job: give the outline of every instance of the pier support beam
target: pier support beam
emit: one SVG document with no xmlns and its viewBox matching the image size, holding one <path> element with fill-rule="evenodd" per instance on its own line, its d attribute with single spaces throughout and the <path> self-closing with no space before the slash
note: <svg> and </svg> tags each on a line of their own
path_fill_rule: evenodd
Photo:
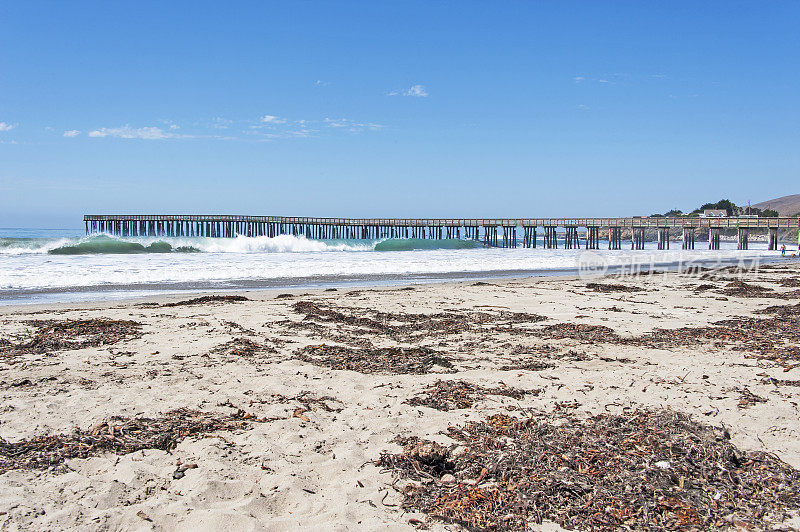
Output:
<svg viewBox="0 0 800 532">
<path fill-rule="evenodd" d="M 547 249 L 557 249 L 557 241 L 556 226 L 544 226 L 544 247 Z"/>
<path fill-rule="evenodd" d="M 709 250 L 720 250 L 720 228 L 709 228 Z"/>
<path fill-rule="evenodd" d="M 516 248 L 516 226 L 503 226 L 503 239 L 502 248 Z"/>
<path fill-rule="evenodd" d="M 530 248 L 536 248 L 536 226 L 523 226 L 523 247 Z"/>
<path fill-rule="evenodd" d="M 498 235 L 497 226 L 484 226 L 484 245 L 488 247 L 498 247 Z"/>
<path fill-rule="evenodd" d="M 589 226 L 591 227 L 587 227 L 587 232 L 586 249 L 599 249 L 599 227 L 593 227 Z"/>
<path fill-rule="evenodd" d="M 613 226 L 609 228 L 609 250 L 621 250 L 622 234 L 622 227 L 613 227 Z"/>
<path fill-rule="evenodd" d="M 576 226 L 566 226 L 565 229 L 565 249 L 579 249 L 580 245 L 577 228 Z"/>
<path fill-rule="evenodd" d="M 748 250 L 748 243 L 749 229 L 739 227 L 737 233 L 737 250 Z"/>
<path fill-rule="evenodd" d="M 694 228 L 688 227 L 683 227 L 682 245 L 682 249 L 687 250 L 695 250 L 695 232 Z"/>
<path fill-rule="evenodd" d="M 632 227 L 631 249 L 638 250 L 643 250 L 645 246 L 645 227 Z"/>
<path fill-rule="evenodd" d="M 669 250 L 669 228 L 658 228 L 658 250 Z"/>
<path fill-rule="evenodd" d="M 768 250 L 778 250 L 778 228 L 768 228 Z"/>
</svg>

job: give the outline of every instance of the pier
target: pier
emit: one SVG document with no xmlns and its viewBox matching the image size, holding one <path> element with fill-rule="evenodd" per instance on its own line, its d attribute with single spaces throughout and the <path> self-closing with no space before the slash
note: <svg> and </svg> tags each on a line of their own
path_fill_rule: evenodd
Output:
<svg viewBox="0 0 800 532">
<path fill-rule="evenodd" d="M 721 230 L 736 230 L 738 249 L 748 249 L 750 232 L 755 231 L 766 232 L 768 250 L 778 249 L 778 230 L 796 230 L 800 239 L 800 218 L 775 218 L 733 217 L 714 218 L 692 217 L 556 218 L 466 219 L 412 219 L 390 218 L 383 219 L 216 215 L 84 215 L 86 234 L 105 233 L 120 236 L 210 237 L 231 238 L 241 235 L 248 237 L 290 235 L 316 239 L 379 239 L 383 238 L 458 239 L 463 238 L 481 242 L 488 247 L 516 248 L 519 244 L 530 249 L 537 246 L 537 228 L 543 228 L 543 246 L 548 249 L 558 248 L 560 235 L 564 249 L 578 249 L 582 247 L 579 229 L 584 229 L 583 248 L 599 250 L 600 234 L 604 232 L 611 250 L 621 249 L 623 229 L 631 233 L 631 249 L 644 249 L 646 231 L 657 232 L 658 249 L 669 249 L 670 233 L 682 233 L 683 249 L 695 249 L 696 234 L 708 235 L 708 249 L 719 249 Z M 522 231 L 522 239 L 517 238 L 519 227 Z"/>
</svg>

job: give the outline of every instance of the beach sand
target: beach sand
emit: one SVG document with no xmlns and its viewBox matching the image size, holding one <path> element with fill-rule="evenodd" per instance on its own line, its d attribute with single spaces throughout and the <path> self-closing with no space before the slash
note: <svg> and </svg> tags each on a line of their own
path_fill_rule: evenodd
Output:
<svg viewBox="0 0 800 532">
<path fill-rule="evenodd" d="M 9 464 L 0 476 L 0 520 L 3 530 L 103 529 L 120 530 L 339 530 L 352 529 L 413 530 L 423 521 L 434 530 L 459 528 L 401 508 L 403 498 L 393 473 L 375 465 L 383 451 L 402 452 L 396 437 L 416 437 L 451 445 L 446 428 L 499 413 L 521 416 L 569 403 L 578 416 L 643 408 L 670 408 L 709 425 L 726 427 L 734 444 L 744 451 L 770 451 L 795 468 L 800 467 L 800 387 L 772 383 L 798 378 L 791 362 L 754 357 L 754 349 L 738 349 L 734 341 L 708 339 L 695 343 L 625 342 L 659 329 L 700 328 L 736 316 L 765 317 L 755 312 L 770 305 L 794 305 L 794 288 L 779 283 L 800 277 L 800 267 L 788 263 L 754 272 L 723 271 L 715 276 L 671 273 L 598 280 L 599 289 L 578 278 L 535 278 L 356 289 L 240 292 L 246 301 L 213 301 L 165 306 L 193 298 L 185 294 L 109 303 L 0 307 L 0 437 L 9 442 L 90 430 L 114 417 L 158 419 L 177 409 L 199 410 L 241 421 L 240 428 L 188 435 L 169 451 L 147 448 L 127 454 L 99 452 L 87 458 L 70 458 L 49 468 L 19 468 Z M 113 343 L 77 348 L 30 344 L 37 328 L 30 320 L 96 319 L 131 320 L 142 325 L 118 336 L 72 340 Z M 406 402 L 440 379 L 539 392 L 519 398 L 493 394 L 476 399 L 471 407 L 443 411 Z M 378 349 L 397 346 L 430 348 L 415 355 L 429 365 L 387 366 L 393 352 Z M 757 294 L 723 294 L 738 279 L 771 289 Z M 606 342 L 607 329 L 587 327 L 565 335 L 562 323 L 609 327 L 617 336 Z M 343 362 L 363 371 L 329 368 Z M 178 462 L 197 466 L 176 474 Z"/>
</svg>

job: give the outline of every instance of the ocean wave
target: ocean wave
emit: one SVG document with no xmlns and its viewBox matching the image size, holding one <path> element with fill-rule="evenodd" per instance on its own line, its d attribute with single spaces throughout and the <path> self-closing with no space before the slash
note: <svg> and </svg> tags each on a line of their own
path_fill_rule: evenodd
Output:
<svg viewBox="0 0 800 532">
<path fill-rule="evenodd" d="M 75 238 L 0 238 L 0 255 L 44 254 L 59 255 L 72 255 L 194 253 L 269 253 L 324 252 L 403 251 L 449 249 L 467 249 L 481 246 L 478 242 L 456 239 L 393 239 L 371 240 L 312 240 L 301 236 L 281 235 L 274 237 L 248 237 L 239 235 L 234 238 L 181 237 L 172 238 L 158 237 L 121 237 L 104 234 Z"/>
<path fill-rule="evenodd" d="M 479 242 L 472 240 L 450 239 L 422 239 L 413 238 L 409 239 L 388 239 L 376 242 L 374 246 L 374 251 L 401 251 L 424 250 L 453 249 L 470 249 L 482 246 Z"/>
</svg>

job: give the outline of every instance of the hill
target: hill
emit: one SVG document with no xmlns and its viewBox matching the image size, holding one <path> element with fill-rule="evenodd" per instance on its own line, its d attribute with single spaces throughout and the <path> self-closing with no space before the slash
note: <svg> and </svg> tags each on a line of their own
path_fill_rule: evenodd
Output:
<svg viewBox="0 0 800 532">
<path fill-rule="evenodd" d="M 761 209 L 772 209 L 777 211 L 782 216 L 791 216 L 800 213 L 800 194 L 795 194 L 781 197 L 751 205 L 753 207 Z"/>
</svg>

